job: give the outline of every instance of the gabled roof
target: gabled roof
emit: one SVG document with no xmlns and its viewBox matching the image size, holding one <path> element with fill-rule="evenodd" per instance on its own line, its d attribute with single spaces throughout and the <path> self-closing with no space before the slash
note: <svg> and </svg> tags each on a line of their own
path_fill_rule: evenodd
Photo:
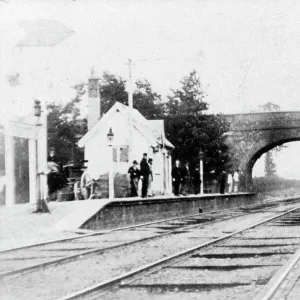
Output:
<svg viewBox="0 0 300 300">
<path fill-rule="evenodd" d="M 156 137 L 160 144 L 168 148 L 175 148 L 173 144 L 169 141 L 166 139 L 165 135 L 164 124 L 164 120 L 147 120 L 148 124 L 151 126 L 154 133 Z"/>
<path fill-rule="evenodd" d="M 143 135 L 149 142 L 153 147 L 160 145 L 164 143 L 166 147 L 171 148 L 175 148 L 170 142 L 165 139 L 165 135 L 164 131 L 163 120 L 158 120 L 150 121 L 145 118 L 138 110 L 132 109 L 131 115 L 132 119 L 132 123 L 133 127 Z M 79 147 L 84 147 L 87 141 L 102 130 L 104 124 L 110 120 L 117 112 L 123 114 L 129 121 L 130 115 L 130 108 L 127 106 L 117 101 L 102 118 L 81 138 L 78 143 Z"/>
</svg>

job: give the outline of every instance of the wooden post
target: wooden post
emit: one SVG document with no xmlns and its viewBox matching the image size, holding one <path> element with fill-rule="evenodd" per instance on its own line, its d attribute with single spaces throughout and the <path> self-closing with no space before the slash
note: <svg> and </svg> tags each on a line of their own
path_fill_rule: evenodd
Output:
<svg viewBox="0 0 300 300">
<path fill-rule="evenodd" d="M 128 145 L 129 143 L 128 158 L 129 162 L 133 161 L 132 160 L 132 152 L 133 148 L 132 141 L 132 119 L 133 101 L 133 91 L 132 72 L 132 61 L 130 58 L 128 61 L 128 98 L 129 116 L 129 138 Z"/>
<path fill-rule="evenodd" d="M 113 169 L 113 149 L 112 145 L 109 145 L 109 155 L 110 159 L 109 174 L 109 198 L 110 200 L 114 199 L 114 186 Z"/>
<path fill-rule="evenodd" d="M 30 203 L 35 204 L 36 204 L 37 200 L 37 148 L 36 150 L 37 143 L 35 139 L 29 139 L 29 187 Z"/>
<path fill-rule="evenodd" d="M 201 157 L 200 162 L 200 194 L 201 194 L 205 193 L 203 191 L 204 182 L 203 181 L 203 160 Z"/>
<path fill-rule="evenodd" d="M 15 157 L 14 140 L 13 136 L 5 132 L 5 174 L 6 180 L 5 205 L 8 206 L 12 206 L 16 203 L 15 194 Z"/>
<path fill-rule="evenodd" d="M 38 142 L 37 140 L 38 145 L 37 147 L 38 151 L 37 155 L 38 163 L 38 175 L 37 173 L 39 184 L 39 196 L 37 200 L 37 208 L 36 212 L 50 212 L 47 202 L 48 197 L 48 193 L 47 174 L 48 173 L 47 152 L 47 105 L 46 101 L 44 101 L 42 117 L 42 124 L 38 124 L 40 127 L 38 134 Z"/>
</svg>

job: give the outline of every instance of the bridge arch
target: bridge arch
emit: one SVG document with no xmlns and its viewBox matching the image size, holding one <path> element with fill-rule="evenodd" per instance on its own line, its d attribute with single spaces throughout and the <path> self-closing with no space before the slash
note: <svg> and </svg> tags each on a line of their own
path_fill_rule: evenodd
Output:
<svg viewBox="0 0 300 300">
<path fill-rule="evenodd" d="M 253 167 L 258 158 L 263 154 L 277 146 L 290 142 L 300 141 L 300 112 L 270 112 L 266 113 L 257 113 L 233 115 L 228 115 L 227 119 L 230 125 L 230 132 L 226 133 L 227 141 L 231 155 L 231 163 L 234 169 L 239 169 L 241 173 L 241 183 L 245 190 L 251 190 L 253 187 L 252 173 Z"/>
<path fill-rule="evenodd" d="M 242 159 L 238 168 L 241 170 L 244 175 L 244 184 L 246 188 L 250 190 L 252 189 L 253 181 L 253 175 L 252 177 L 253 168 L 258 159 L 265 153 L 273 149 L 278 146 L 291 142 L 295 142 L 300 141 L 300 136 L 296 138 L 290 138 L 279 140 L 275 142 L 269 143 L 266 144 L 264 140 L 259 144 L 256 145 L 252 150 L 253 151 L 249 151 L 247 155 L 245 155 L 243 159 Z"/>
</svg>

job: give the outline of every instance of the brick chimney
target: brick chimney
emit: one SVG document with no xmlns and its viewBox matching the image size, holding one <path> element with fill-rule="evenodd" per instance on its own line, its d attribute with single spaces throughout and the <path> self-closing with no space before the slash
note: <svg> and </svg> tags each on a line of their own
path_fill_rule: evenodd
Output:
<svg viewBox="0 0 300 300">
<path fill-rule="evenodd" d="M 99 78 L 96 77 L 95 74 L 94 68 L 92 68 L 90 77 L 88 81 L 88 115 L 87 119 L 88 125 L 88 130 L 89 130 L 97 123 L 100 118 L 100 101 L 99 82 Z"/>
</svg>

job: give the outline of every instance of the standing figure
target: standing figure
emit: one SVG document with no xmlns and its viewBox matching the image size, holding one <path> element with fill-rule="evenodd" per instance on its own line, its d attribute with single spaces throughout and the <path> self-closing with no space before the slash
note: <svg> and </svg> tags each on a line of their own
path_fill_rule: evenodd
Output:
<svg viewBox="0 0 300 300">
<path fill-rule="evenodd" d="M 148 196 L 152 197 L 154 194 L 152 186 L 153 180 L 153 172 L 152 168 L 153 160 L 154 159 L 150 158 L 148 159 L 148 163 L 150 170 L 149 178 L 148 183 Z"/>
<path fill-rule="evenodd" d="M 172 177 L 174 189 L 174 194 L 177 196 L 179 196 L 179 190 L 182 179 L 181 172 L 180 164 L 179 160 L 176 160 L 175 163 L 175 165 L 172 170 Z"/>
<path fill-rule="evenodd" d="M 190 177 L 189 163 L 187 162 L 185 162 L 184 167 L 182 169 L 182 174 L 181 172 L 182 178 L 182 193 L 183 195 L 187 195 L 189 194 L 188 189 L 189 189 Z"/>
<path fill-rule="evenodd" d="M 196 166 L 193 172 L 192 173 L 192 179 L 194 190 L 194 192 L 196 195 L 200 193 L 200 186 L 201 182 L 200 173 L 199 165 L 196 165 Z"/>
<path fill-rule="evenodd" d="M 61 181 L 61 176 L 59 173 L 59 167 L 56 163 L 52 162 L 48 162 L 48 169 L 47 180 L 49 197 L 51 201 L 53 201 L 57 199 L 58 193 L 60 188 L 64 187 L 64 182 Z"/>
<path fill-rule="evenodd" d="M 81 185 L 80 183 L 82 194 L 85 200 L 89 199 L 91 192 L 91 178 L 89 174 L 87 168 L 83 173 L 81 177 Z"/>
<path fill-rule="evenodd" d="M 138 184 L 140 176 L 140 170 L 136 167 L 138 166 L 138 162 L 135 160 L 134 159 L 133 164 L 129 169 L 128 172 L 130 175 L 131 194 L 131 197 L 135 197 L 138 196 Z"/>
<path fill-rule="evenodd" d="M 47 161 L 49 162 L 53 162 L 58 163 L 58 158 L 55 152 L 55 149 L 52 147 L 51 146 L 49 153 L 48 158 L 47 156 Z"/>
<path fill-rule="evenodd" d="M 226 180 L 226 172 L 223 170 L 220 175 L 220 194 L 224 194 L 225 190 Z"/>
<path fill-rule="evenodd" d="M 143 198 L 147 196 L 148 186 L 150 171 L 151 173 L 149 165 L 147 161 L 147 153 L 145 153 L 144 152 L 143 157 L 140 163 L 140 167 L 142 183 L 142 196 Z"/>
<path fill-rule="evenodd" d="M 238 192 L 239 188 L 239 170 L 236 170 L 234 173 L 233 177 L 234 191 L 236 193 Z"/>
<path fill-rule="evenodd" d="M 231 173 L 228 173 L 227 181 L 228 187 L 228 193 L 232 193 L 233 189 L 233 178 Z"/>
</svg>

